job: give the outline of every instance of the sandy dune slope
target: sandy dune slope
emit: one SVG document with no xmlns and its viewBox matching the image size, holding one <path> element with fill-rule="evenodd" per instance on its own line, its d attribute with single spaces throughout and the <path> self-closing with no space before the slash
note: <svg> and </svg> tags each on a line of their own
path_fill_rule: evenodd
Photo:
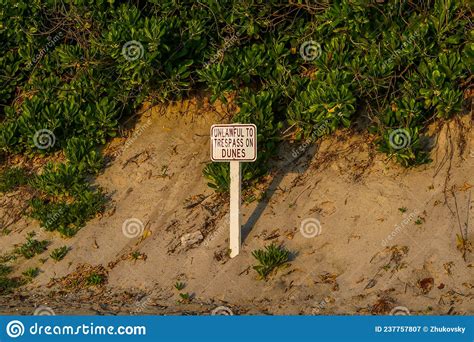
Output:
<svg viewBox="0 0 474 342">
<path fill-rule="evenodd" d="M 408 170 L 399 167 L 375 150 L 370 137 L 345 130 L 314 145 L 284 143 L 270 173 L 256 189 L 246 193 L 243 207 L 244 241 L 242 254 L 231 260 L 225 255 L 228 242 L 228 199 L 213 193 L 202 176 L 202 170 L 209 157 L 209 128 L 211 124 L 224 121 L 223 107 L 213 108 L 199 98 L 165 107 L 154 107 L 141 115 L 127 138 L 115 140 L 107 149 L 107 155 L 115 157 L 96 181 L 112 198 L 105 214 L 94 219 L 73 238 L 65 240 L 55 234 L 41 231 L 35 221 L 23 219 L 12 225 L 10 235 L 0 237 L 0 246 L 4 252 L 25 239 L 26 233 L 33 230 L 53 242 L 49 250 L 66 244 L 72 249 L 61 263 L 49 259 L 41 265 L 38 256 L 28 261 L 18 260 L 15 267 L 18 274 L 28 267 L 40 265 L 42 272 L 23 292 L 24 296 L 11 296 L 0 298 L 1 311 L 29 312 L 29 305 L 48 304 L 58 314 L 92 310 L 109 313 L 132 312 L 139 314 L 194 312 L 205 313 L 222 304 L 235 313 L 306 314 L 386 314 L 399 305 L 405 307 L 413 314 L 474 314 L 474 254 L 467 253 L 465 259 L 457 247 L 456 236 L 469 218 L 468 238 L 474 240 L 474 198 L 468 203 L 474 180 L 474 137 L 471 118 L 466 117 L 437 128 L 438 143 L 432 154 L 432 164 Z M 251 252 L 273 242 L 282 244 L 292 252 L 291 264 L 266 281 L 257 280 Z M 107 283 L 103 288 L 86 290 L 66 290 L 63 285 L 79 265 L 102 266 L 101 271 L 107 275 Z M 185 283 L 182 293 L 187 292 L 193 297 L 190 302 L 178 303 L 180 293 L 172 286 L 178 281 Z M 183 243 L 182 236 L 188 233 L 198 241 L 192 245 Z"/>
</svg>

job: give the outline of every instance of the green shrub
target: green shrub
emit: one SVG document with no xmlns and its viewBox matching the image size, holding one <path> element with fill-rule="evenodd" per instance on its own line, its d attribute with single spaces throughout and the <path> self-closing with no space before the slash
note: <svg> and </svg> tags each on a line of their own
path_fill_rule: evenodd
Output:
<svg viewBox="0 0 474 342">
<path fill-rule="evenodd" d="M 4 277 L 0 277 L 0 295 L 4 295 L 13 292 L 11 291 L 25 284 L 25 281 L 22 279 L 17 277 L 13 278 Z"/>
<path fill-rule="evenodd" d="M 58 261 L 62 260 L 66 255 L 68 253 L 69 249 L 67 246 L 63 246 L 53 250 L 50 255 L 50 256 L 53 260 Z"/>
<path fill-rule="evenodd" d="M 85 152 L 80 148 L 75 152 L 70 152 L 71 145 L 68 145 L 68 151 L 73 155 L 72 160 L 79 162 L 72 164 L 57 163 L 59 164 L 48 163 L 43 169 L 42 173 L 33 178 L 30 182 L 31 186 L 44 194 L 41 198 L 33 198 L 30 203 L 31 207 L 30 216 L 40 221 L 41 226 L 50 232 L 55 230 L 68 237 L 73 236 L 78 230 L 84 226 L 87 221 L 103 210 L 105 202 L 105 198 L 100 189 L 94 189 L 87 182 L 87 174 L 86 169 L 91 172 L 97 172 L 101 166 L 101 161 L 95 160 L 93 156 L 100 157 L 93 151 Z"/>
<path fill-rule="evenodd" d="M 38 267 L 31 267 L 29 268 L 23 272 L 22 273 L 26 278 L 31 280 L 31 279 L 36 277 L 37 276 L 38 276 L 40 271 Z"/>
<path fill-rule="evenodd" d="M 415 129 L 408 128 L 388 129 L 383 135 L 379 143 L 380 145 L 379 150 L 388 154 L 390 157 L 395 156 L 396 160 L 403 166 L 407 167 L 426 163 L 430 161 L 429 156 L 426 150 L 422 145 L 420 140 L 420 136 L 418 131 L 418 127 L 413 128 Z"/>
<path fill-rule="evenodd" d="M 54 202 L 36 198 L 30 202 L 32 209 L 30 215 L 39 221 L 42 227 L 49 231 L 57 231 L 62 235 L 66 237 L 70 237 L 76 234 L 78 230 L 84 226 L 88 220 L 96 216 L 96 214 L 104 209 L 105 199 L 101 192 L 94 190 L 83 190 L 82 194 L 77 194 L 75 199 L 72 203 L 66 200 Z"/>
<path fill-rule="evenodd" d="M 3 277 L 11 273 L 12 269 L 11 266 L 3 265 L 5 264 L 0 264 L 0 277 Z"/>
<path fill-rule="evenodd" d="M 428 125 L 434 118 L 447 119 L 460 112 L 463 91 L 468 85 L 474 63 L 474 44 L 470 16 L 470 4 L 464 0 L 437 0 L 426 2 L 345 0 L 322 3 L 318 8 L 285 1 L 228 0 L 203 2 L 164 0 L 149 0 L 138 3 L 107 1 L 75 1 L 59 7 L 57 1 L 0 0 L 3 11 L 0 15 L 0 40 L 5 43 L 0 52 L 0 77 L 3 82 L 0 92 L 0 152 L 31 156 L 57 154 L 66 156 L 67 161 L 47 166 L 30 182 L 36 191 L 32 215 L 52 230 L 57 229 L 67 236 L 72 235 L 101 209 L 87 204 L 82 193 L 87 192 L 95 204 L 102 201 L 100 191 L 91 189 L 89 183 L 103 166 L 100 150 L 110 137 L 115 136 L 120 122 L 127 119 L 146 100 L 153 102 L 179 99 L 197 90 L 209 90 L 213 101 L 235 93 L 235 102 L 241 109 L 228 121 L 257 124 L 258 132 L 258 161 L 243 165 L 244 185 L 263 176 L 281 138 L 281 128 L 289 126 L 285 138 L 315 140 L 342 127 L 348 127 L 362 118 L 369 122 L 369 130 L 378 136 L 379 149 L 407 167 L 428 161 L 429 147 L 425 143 Z M 228 166 L 211 164 L 205 166 L 204 175 L 212 187 L 221 192 L 228 190 Z M 394 149 L 390 136 L 398 128 L 411 133 L 409 145 Z M 63 208 L 65 219 L 54 224 L 48 221 L 47 207 L 56 212 Z M 308 59 L 302 57 L 300 49 L 309 43 L 315 45 Z M 18 183 L 14 181 L 2 186 L 8 191 Z M 47 132 L 38 145 L 37 132 Z"/>
<path fill-rule="evenodd" d="M 31 182 L 32 187 L 48 195 L 57 197 L 62 196 L 73 196 L 81 193 L 88 187 L 85 181 L 85 176 L 80 173 L 76 165 L 59 163 L 58 164 L 48 163 L 43 169 L 41 174 L 37 175 Z"/>
<path fill-rule="evenodd" d="M 26 283 L 25 280 L 17 277 L 11 278 L 9 276 L 14 269 L 10 266 L 0 263 L 0 295 L 10 294 L 14 289 L 23 285 Z M 11 259 L 11 255 L 8 255 L 1 259 Z"/>
<path fill-rule="evenodd" d="M 35 234 L 34 232 L 27 233 L 26 243 L 22 244 L 15 248 L 15 253 L 21 255 L 27 259 L 33 258 L 34 256 L 42 253 L 46 250 L 49 243 L 47 240 L 40 241 L 34 238 Z"/>
<path fill-rule="evenodd" d="M 89 275 L 86 280 L 86 285 L 91 286 L 96 286 L 100 285 L 104 283 L 106 279 L 104 275 L 96 273 L 93 273 Z"/>
<path fill-rule="evenodd" d="M 0 192 L 8 192 L 13 190 L 18 187 L 27 183 L 27 176 L 25 170 L 17 167 L 13 167 L 5 170 L 0 173 Z"/>
<path fill-rule="evenodd" d="M 260 249 L 253 251 L 252 256 L 260 263 L 252 267 L 258 274 L 261 279 L 265 279 L 275 270 L 287 264 L 290 255 L 289 251 L 282 247 L 272 244 L 268 246 L 265 246 L 264 250 Z"/>
<path fill-rule="evenodd" d="M 203 170 L 203 174 L 208 180 L 208 186 L 212 188 L 217 192 L 225 192 L 229 191 L 230 183 L 230 168 L 229 163 L 221 163 L 215 162 L 217 163 L 208 163 Z"/>
<path fill-rule="evenodd" d="M 95 150 L 95 144 L 90 140 L 84 137 L 74 137 L 68 140 L 65 151 L 66 156 L 72 165 L 76 165 L 79 173 L 86 173 L 97 174 L 103 165 L 103 159 L 101 155 Z"/>
<path fill-rule="evenodd" d="M 334 132 L 341 125 L 347 127 L 350 125 L 351 117 L 355 112 L 355 105 L 356 99 L 351 89 L 352 87 L 351 83 L 348 79 L 353 76 L 346 72 L 340 72 L 336 70 L 326 74 L 323 80 L 310 81 L 306 89 L 298 94 L 293 102 L 289 105 L 289 123 L 302 128 L 302 132 L 307 136 L 313 135 L 316 138 Z"/>
</svg>

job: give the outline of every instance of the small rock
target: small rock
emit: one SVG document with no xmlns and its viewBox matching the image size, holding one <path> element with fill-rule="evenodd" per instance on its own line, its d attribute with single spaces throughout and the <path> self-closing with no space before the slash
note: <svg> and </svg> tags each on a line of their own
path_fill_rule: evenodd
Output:
<svg viewBox="0 0 474 342">
<path fill-rule="evenodd" d="M 190 246 L 200 242 L 202 241 L 204 237 L 200 231 L 196 231 L 196 232 L 184 234 L 181 238 L 181 244 L 186 247 L 186 246 Z"/>
</svg>

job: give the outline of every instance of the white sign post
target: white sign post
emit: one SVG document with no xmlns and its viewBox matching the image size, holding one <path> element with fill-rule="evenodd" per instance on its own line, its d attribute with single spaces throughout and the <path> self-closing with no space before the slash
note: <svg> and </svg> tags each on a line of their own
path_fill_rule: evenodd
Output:
<svg viewBox="0 0 474 342">
<path fill-rule="evenodd" d="M 232 258 L 236 256 L 240 253 L 241 239 L 241 216 L 240 212 L 241 200 L 241 169 L 239 161 L 230 161 L 230 230 L 230 241 L 229 239 L 230 257 Z"/>
<path fill-rule="evenodd" d="M 230 162 L 230 258 L 237 256 L 240 252 L 241 242 L 241 216 L 240 212 L 241 200 L 241 169 L 240 162 L 244 161 L 249 162 L 255 161 L 257 156 L 257 127 L 253 124 L 216 124 L 211 127 L 211 160 L 215 162 Z"/>
</svg>

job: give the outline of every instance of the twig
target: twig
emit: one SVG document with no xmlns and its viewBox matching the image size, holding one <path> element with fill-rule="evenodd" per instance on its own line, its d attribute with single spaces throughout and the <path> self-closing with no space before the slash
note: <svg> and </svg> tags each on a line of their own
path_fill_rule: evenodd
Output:
<svg viewBox="0 0 474 342">
<path fill-rule="evenodd" d="M 465 234 L 466 240 L 468 236 L 469 218 L 470 207 L 471 199 L 471 192 L 470 190 L 467 204 L 466 213 L 466 221 L 465 230 Z"/>
<path fill-rule="evenodd" d="M 461 238 L 465 239 L 464 238 L 464 236 L 460 220 L 459 212 L 458 210 L 457 199 L 455 193 L 453 189 L 451 189 L 452 194 L 454 198 L 455 204 L 456 214 L 458 221 L 458 225 L 460 230 Z"/>
<path fill-rule="evenodd" d="M 453 189 L 450 191 L 452 192 L 455 202 L 456 215 L 458 219 L 458 223 L 460 231 L 460 237 L 462 244 L 461 249 L 462 247 L 462 255 L 465 262 L 466 260 L 466 256 L 468 248 L 467 243 L 467 233 L 469 218 L 469 210 L 471 198 L 471 192 L 469 192 L 469 196 L 467 204 L 467 217 L 466 221 L 465 230 L 463 231 L 460 219 L 460 217 L 458 209 L 456 196 Z"/>
</svg>

